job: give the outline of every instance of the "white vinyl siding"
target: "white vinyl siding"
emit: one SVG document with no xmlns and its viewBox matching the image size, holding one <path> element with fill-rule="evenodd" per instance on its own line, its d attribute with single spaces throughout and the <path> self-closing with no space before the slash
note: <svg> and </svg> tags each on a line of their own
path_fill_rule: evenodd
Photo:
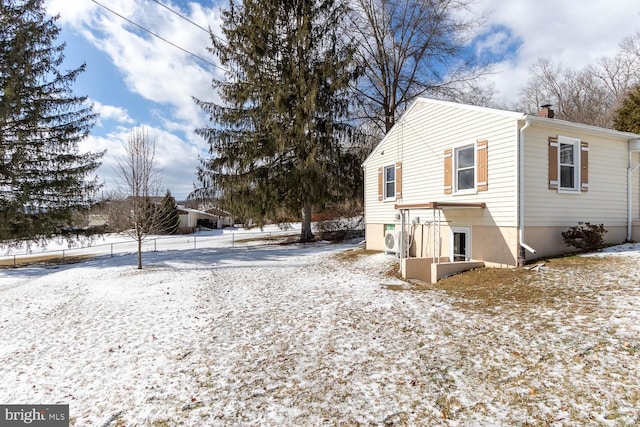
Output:
<svg viewBox="0 0 640 427">
<path fill-rule="evenodd" d="M 628 156 L 626 139 L 617 139 L 610 136 L 566 130 L 559 125 L 555 127 L 543 127 L 539 124 L 532 124 L 525 132 L 525 171 L 524 176 L 525 226 L 557 226 L 568 227 L 582 222 L 603 223 L 612 226 L 626 224 L 626 188 Z M 557 138 L 559 142 L 563 141 L 562 135 L 580 141 L 588 141 L 589 182 L 587 191 L 580 191 L 549 190 L 549 138 Z M 576 189 L 580 184 L 580 179 L 576 179 Z"/>
<path fill-rule="evenodd" d="M 632 190 L 632 218 L 635 222 L 640 221 L 640 170 L 636 170 L 631 176 Z M 632 156 L 632 160 L 631 164 L 636 165 L 640 163 L 640 153 L 634 153 Z"/>
<path fill-rule="evenodd" d="M 367 223 L 398 223 L 395 217 L 394 203 L 379 202 L 377 191 L 377 171 L 396 162 L 402 162 L 402 200 L 397 204 L 408 204 L 449 201 L 462 202 L 486 202 L 488 208 L 484 210 L 445 210 L 446 219 L 465 225 L 516 226 L 517 144 L 518 132 L 516 114 L 508 114 L 495 110 L 463 106 L 459 108 L 454 105 L 426 100 L 419 100 L 398 122 L 367 160 L 365 164 L 365 211 Z M 484 165 L 488 170 L 487 190 L 464 195 L 444 194 L 444 151 L 473 142 L 477 145 L 481 141 L 486 141 L 488 165 Z M 419 215 L 426 220 L 432 212 L 412 212 L 412 215 Z"/>
</svg>

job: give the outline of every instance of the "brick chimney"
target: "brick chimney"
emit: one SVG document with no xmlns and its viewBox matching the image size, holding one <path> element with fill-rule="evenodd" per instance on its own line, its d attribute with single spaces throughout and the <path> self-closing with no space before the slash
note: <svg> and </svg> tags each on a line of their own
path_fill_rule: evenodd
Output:
<svg viewBox="0 0 640 427">
<path fill-rule="evenodd" d="M 554 112 L 552 108 L 551 110 L 551 104 L 545 104 L 540 106 L 541 110 L 539 111 L 537 115 L 543 117 L 550 118 L 554 118 Z"/>
</svg>

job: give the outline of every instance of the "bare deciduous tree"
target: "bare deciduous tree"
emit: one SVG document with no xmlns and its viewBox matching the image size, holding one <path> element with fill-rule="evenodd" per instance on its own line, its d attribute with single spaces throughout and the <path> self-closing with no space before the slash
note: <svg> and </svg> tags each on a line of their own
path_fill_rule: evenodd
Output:
<svg viewBox="0 0 640 427">
<path fill-rule="evenodd" d="M 640 31 L 634 35 L 623 40 L 620 45 L 620 51 L 613 57 L 602 57 L 596 63 L 579 70 L 567 68 L 544 57 L 531 67 L 529 80 L 521 93 L 519 109 L 529 112 L 535 112 L 541 104 L 553 103 L 557 118 L 608 128 L 612 127 L 615 113 L 629 93 L 640 81 Z"/>
<path fill-rule="evenodd" d="M 464 48 L 473 30 L 483 22 L 484 17 L 462 18 L 470 6 L 471 0 L 352 0 L 351 33 L 355 30 L 359 51 L 359 62 L 364 72 L 356 91 L 362 111 L 362 118 L 375 124 L 384 133 L 389 131 L 397 118 L 415 98 L 426 93 L 436 96 L 454 99 L 459 95 L 465 82 L 469 82 L 485 74 L 488 68 L 479 66 L 463 56 Z"/>
<path fill-rule="evenodd" d="M 151 197 L 158 194 L 161 185 L 159 172 L 155 166 L 155 140 L 151 139 L 144 128 L 133 128 L 125 147 L 125 155 L 118 161 L 117 168 L 118 175 L 124 181 L 124 189 L 123 193 L 127 195 L 126 209 L 128 209 L 130 228 L 128 232 L 138 243 L 138 269 L 142 269 L 142 243 L 148 234 L 157 230 L 162 221 L 159 211 L 151 201 Z"/>
<path fill-rule="evenodd" d="M 522 90 L 519 109 L 532 113 L 536 113 L 542 104 L 552 104 L 558 119 L 604 127 L 611 127 L 611 109 L 616 101 L 615 97 L 603 82 L 594 72 L 594 68 L 588 67 L 579 71 L 565 68 L 560 64 L 547 59 L 541 59 L 530 68 L 530 77 L 528 82 Z"/>
<path fill-rule="evenodd" d="M 637 78 L 640 71 L 638 68 L 638 61 L 640 61 L 640 31 L 638 31 L 631 36 L 624 38 L 620 44 L 621 53 L 633 59 L 636 61 L 636 68 L 634 73 Z"/>
</svg>

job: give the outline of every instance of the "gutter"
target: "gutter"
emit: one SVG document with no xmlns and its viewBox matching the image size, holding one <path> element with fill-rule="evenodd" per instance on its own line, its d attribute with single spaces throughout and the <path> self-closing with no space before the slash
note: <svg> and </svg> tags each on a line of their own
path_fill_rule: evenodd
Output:
<svg viewBox="0 0 640 427">
<path fill-rule="evenodd" d="M 524 218 L 525 214 L 524 199 L 524 132 L 530 125 L 530 121 L 527 117 L 525 124 L 520 130 L 519 133 L 518 150 L 519 148 L 518 175 L 518 224 L 517 222 L 518 230 L 519 251 L 518 262 L 518 266 L 524 265 L 525 259 L 525 250 L 533 254 L 537 251 L 524 242 Z"/>
<path fill-rule="evenodd" d="M 627 236 L 626 240 L 631 242 L 632 238 L 632 193 L 632 176 L 634 172 L 640 168 L 640 163 L 632 167 L 632 157 L 634 152 L 640 152 L 640 139 L 629 140 L 629 150 L 628 148 L 629 163 L 627 181 Z"/>
</svg>

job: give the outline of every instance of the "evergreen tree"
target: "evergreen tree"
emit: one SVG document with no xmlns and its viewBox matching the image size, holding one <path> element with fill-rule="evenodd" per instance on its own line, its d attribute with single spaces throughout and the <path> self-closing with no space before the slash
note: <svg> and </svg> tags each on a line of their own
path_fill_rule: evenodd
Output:
<svg viewBox="0 0 640 427">
<path fill-rule="evenodd" d="M 99 165 L 102 153 L 78 154 L 78 143 L 87 136 L 97 117 L 85 103 L 86 98 L 72 95 L 71 85 L 85 66 L 64 72 L 58 70 L 62 63 L 65 44 L 55 44 L 59 33 L 55 18 L 46 18 L 43 0 L 0 0 L 0 241 L 41 240 L 69 225 L 74 214 L 89 207 L 93 195 L 99 186 L 96 178 L 88 179 Z"/>
<path fill-rule="evenodd" d="M 171 193 L 168 189 L 162 200 L 159 210 L 160 232 L 166 234 L 176 234 L 180 220 L 175 198 L 171 194 Z"/>
<path fill-rule="evenodd" d="M 226 43 L 212 37 L 213 51 L 229 70 L 227 82 L 214 80 L 214 87 L 219 90 L 223 105 L 196 100 L 216 125 L 197 130 L 209 142 L 211 158 L 202 162 L 198 176 L 205 190 L 214 195 L 222 195 L 226 209 L 241 217 L 261 225 L 268 219 L 275 219 L 283 207 L 289 214 L 302 213 L 301 241 L 312 240 L 311 223 L 312 208 L 352 195 L 362 174 L 359 167 L 353 168 L 353 157 L 345 147 L 352 131 L 347 123 L 349 108 L 348 88 L 356 76 L 353 60 L 354 51 L 351 42 L 338 29 L 347 12 L 346 4 L 336 0 L 245 0 L 240 3 L 231 0 L 229 8 L 223 14 Z"/>
<path fill-rule="evenodd" d="M 616 112 L 614 119 L 614 128 L 621 131 L 640 133 L 640 86 L 637 86 L 630 91 L 628 95 L 624 100 L 621 107 Z"/>
</svg>

